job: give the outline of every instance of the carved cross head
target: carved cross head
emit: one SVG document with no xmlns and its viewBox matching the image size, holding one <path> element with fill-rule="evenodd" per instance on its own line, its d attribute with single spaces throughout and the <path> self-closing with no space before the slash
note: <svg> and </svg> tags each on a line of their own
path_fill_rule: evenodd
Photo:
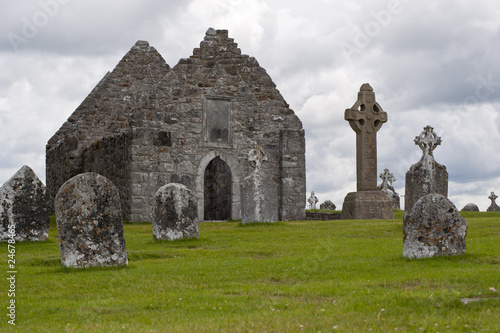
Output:
<svg viewBox="0 0 500 333">
<path fill-rule="evenodd" d="M 350 109 L 346 109 L 344 117 L 349 123 L 352 129 L 357 133 L 375 133 L 382 127 L 383 123 L 387 122 L 387 113 L 383 111 L 379 104 L 375 101 L 375 94 L 372 87 L 367 82 L 361 86 L 356 103 Z"/>
<path fill-rule="evenodd" d="M 396 179 L 392 173 L 386 168 L 385 168 L 383 174 L 382 172 L 379 176 L 382 180 L 381 188 L 383 189 L 387 189 L 389 186 L 393 186 L 393 184 L 396 180 Z"/>
<path fill-rule="evenodd" d="M 492 194 L 488 197 L 492 202 L 492 204 L 495 204 L 495 200 L 499 197 L 493 192 L 490 193 Z"/>
<path fill-rule="evenodd" d="M 263 152 L 260 147 L 256 147 L 256 149 L 254 149 L 250 150 L 246 159 L 253 168 L 260 168 L 264 163 L 264 162 L 268 160 L 267 156 Z"/>
<path fill-rule="evenodd" d="M 421 132 L 420 135 L 415 137 L 414 141 L 416 145 L 418 145 L 423 152 L 423 156 L 433 156 L 433 151 L 437 146 L 441 144 L 441 138 L 437 136 L 437 134 L 433 131 L 433 127 L 429 126 L 424 127 L 424 131 Z"/>
</svg>

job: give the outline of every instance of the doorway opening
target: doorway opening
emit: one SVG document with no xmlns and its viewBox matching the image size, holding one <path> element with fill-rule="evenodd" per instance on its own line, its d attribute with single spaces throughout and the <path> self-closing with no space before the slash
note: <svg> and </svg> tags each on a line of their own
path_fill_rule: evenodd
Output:
<svg viewBox="0 0 500 333">
<path fill-rule="evenodd" d="M 230 168 L 218 155 L 206 167 L 204 175 L 204 220 L 213 221 L 227 220 L 231 218 L 232 190 L 232 177 Z"/>
</svg>

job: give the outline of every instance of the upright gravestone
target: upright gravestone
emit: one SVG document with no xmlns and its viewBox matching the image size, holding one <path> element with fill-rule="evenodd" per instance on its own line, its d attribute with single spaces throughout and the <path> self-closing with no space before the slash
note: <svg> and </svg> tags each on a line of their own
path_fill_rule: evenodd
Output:
<svg viewBox="0 0 500 333">
<path fill-rule="evenodd" d="M 475 204 L 473 203 L 469 203 L 467 204 L 463 207 L 461 211 L 472 211 L 479 212 L 479 207 Z"/>
<path fill-rule="evenodd" d="M 342 219 L 393 219 L 393 214 L 392 205 L 386 194 L 377 189 L 377 150 L 376 133 L 387 120 L 387 113 L 383 111 L 379 104 L 375 101 L 375 94 L 372 88 L 368 83 L 362 85 L 358 94 L 358 99 L 352 108 L 345 110 L 345 120 L 349 121 L 350 126 L 356 133 L 356 163 L 357 185 L 357 192 L 348 193 L 344 200 L 341 216 Z"/>
<path fill-rule="evenodd" d="M 416 202 L 422 197 L 427 194 L 434 193 L 440 194 L 447 197 L 448 187 L 448 175 L 446 167 L 436 162 L 433 156 L 433 151 L 437 146 L 441 144 L 441 138 L 436 135 L 431 126 L 426 126 L 421 134 L 414 139 L 415 144 L 419 146 L 422 151 L 422 156 L 419 162 L 412 165 L 406 174 L 405 189 L 405 211 L 409 213 Z"/>
<path fill-rule="evenodd" d="M 0 188 L 0 241 L 7 241 L 10 239 L 17 241 L 44 241 L 48 239 L 48 235 L 50 218 L 45 186 L 30 167 L 25 165 Z"/>
<path fill-rule="evenodd" d="M 155 194 L 153 205 L 153 237 L 157 240 L 173 240 L 198 237 L 199 233 L 197 203 L 196 199 L 193 193 L 184 185 L 175 183 L 171 183 L 161 187 Z"/>
<path fill-rule="evenodd" d="M 496 199 L 499 197 L 493 192 L 490 193 L 492 194 L 488 197 L 491 201 L 491 202 L 490 206 L 487 209 L 487 211 L 500 211 L 500 207 L 496 204 Z"/>
<path fill-rule="evenodd" d="M 399 195 L 395 190 L 393 186 L 393 184 L 396 180 L 396 179 L 392 173 L 386 168 L 385 168 L 383 174 L 382 172 L 379 176 L 382 180 L 382 184 L 377 187 L 380 191 L 385 192 L 392 204 L 392 208 L 395 209 L 400 209 L 400 200 Z"/>
<path fill-rule="evenodd" d="M 272 180 L 265 167 L 268 163 L 268 157 L 259 145 L 255 149 L 251 149 L 248 154 L 246 159 L 251 169 L 249 175 L 244 179 L 243 184 L 244 190 L 242 194 L 242 223 L 263 222 L 275 222 L 279 220 L 278 211 L 277 207 L 279 206 L 278 195 L 275 188 L 267 186 Z"/>
<path fill-rule="evenodd" d="M 320 209 L 329 210 L 335 210 L 336 208 L 336 206 L 331 200 L 327 200 L 321 204 L 320 205 Z"/>
<path fill-rule="evenodd" d="M 431 193 L 420 198 L 413 206 L 411 210 L 406 216 L 403 227 L 404 231 L 403 240 L 403 257 L 414 259 L 437 256 L 457 255 L 464 254 L 465 250 L 465 241 L 467 230 L 467 222 L 460 214 L 452 202 L 444 196 L 436 193 Z"/>
<path fill-rule="evenodd" d="M 59 190 L 55 199 L 55 211 L 61 255 L 61 262 L 64 267 L 74 267 L 123 266 L 128 264 L 123 228 L 122 215 L 119 193 L 115 185 L 106 178 L 96 173 L 85 173 L 76 176 L 67 181 Z"/>
</svg>

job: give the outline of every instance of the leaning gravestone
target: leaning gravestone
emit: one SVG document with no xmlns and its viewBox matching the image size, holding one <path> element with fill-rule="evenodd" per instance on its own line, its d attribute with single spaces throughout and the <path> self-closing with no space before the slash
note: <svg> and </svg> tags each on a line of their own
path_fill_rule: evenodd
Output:
<svg viewBox="0 0 500 333">
<path fill-rule="evenodd" d="M 196 199 L 192 192 L 184 185 L 175 183 L 171 183 L 161 187 L 156 193 L 154 197 L 153 210 L 153 237 L 157 240 L 172 240 L 198 237 L 199 233 L 197 203 Z"/>
<path fill-rule="evenodd" d="M 375 101 L 375 94 L 372 87 L 366 83 L 361 86 L 356 103 L 350 109 L 346 109 L 344 117 L 349 123 L 351 127 L 356 133 L 356 160 L 357 192 L 351 192 L 346 195 L 342 208 L 341 219 L 393 219 L 394 217 L 391 203 L 385 193 L 377 190 L 377 150 L 376 133 L 387 120 L 387 113 L 383 111 L 379 104 Z"/>
<path fill-rule="evenodd" d="M 400 200 L 399 195 L 395 190 L 393 186 L 393 184 L 396 180 L 396 179 L 392 173 L 386 168 L 385 168 L 383 174 L 382 172 L 379 176 L 382 180 L 382 184 L 377 187 L 380 191 L 385 192 L 392 204 L 392 208 L 395 209 L 400 209 Z"/>
<path fill-rule="evenodd" d="M 49 210 L 46 194 L 46 188 L 30 167 L 25 165 L 0 188 L 0 241 L 6 241 L 10 239 L 17 241 L 44 241 L 48 239 L 48 235 L 50 219 Z"/>
<path fill-rule="evenodd" d="M 473 203 L 469 203 L 467 204 L 463 207 L 461 211 L 474 211 L 478 212 L 479 210 L 479 209 L 477 205 Z"/>
<path fill-rule="evenodd" d="M 120 199 L 116 186 L 108 179 L 96 173 L 85 173 L 76 176 L 67 181 L 59 190 L 55 199 L 55 211 L 61 256 L 61 262 L 64 267 L 74 267 L 123 266 L 128 264 L 124 235 Z"/>
<path fill-rule="evenodd" d="M 445 166 L 436 162 L 433 156 L 433 151 L 437 146 L 441 144 L 441 138 L 436 135 L 431 126 L 426 126 L 421 134 L 414 139 L 415 144 L 419 146 L 422 151 L 422 156 L 419 162 L 411 166 L 405 177 L 405 214 L 410 212 L 414 204 L 423 196 L 432 193 L 437 193 L 447 197 L 448 189 L 448 174 Z"/>
<path fill-rule="evenodd" d="M 464 254 L 466 246 L 465 241 L 467 230 L 467 222 L 459 213 L 457 209 L 452 202 L 443 195 L 433 193 L 424 196 L 417 201 L 404 221 L 403 252 L 403 256 L 412 259 L 416 259 L 437 256 L 457 255 Z"/>
<path fill-rule="evenodd" d="M 491 194 L 488 198 L 491 200 L 491 204 L 490 205 L 487 209 L 487 211 L 500 211 L 500 207 L 497 205 L 495 201 L 498 197 L 494 192 L 491 192 Z"/>
</svg>

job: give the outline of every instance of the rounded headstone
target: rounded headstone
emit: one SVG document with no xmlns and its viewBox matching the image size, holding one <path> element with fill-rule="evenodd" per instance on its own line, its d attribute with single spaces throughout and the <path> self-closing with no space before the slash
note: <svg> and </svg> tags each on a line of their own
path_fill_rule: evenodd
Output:
<svg viewBox="0 0 500 333">
<path fill-rule="evenodd" d="M 433 193 L 424 196 L 417 201 L 413 207 L 409 215 L 406 216 L 404 222 L 403 257 L 418 259 L 419 258 L 438 256 L 457 255 L 464 254 L 466 245 L 465 241 L 467 230 L 467 222 L 460 214 L 452 202 L 443 195 Z"/>
<path fill-rule="evenodd" d="M 336 208 L 336 206 L 331 200 L 327 200 L 321 204 L 320 205 L 320 209 L 329 210 L 335 210 Z"/>
<path fill-rule="evenodd" d="M 469 203 L 467 204 L 463 207 L 461 211 L 474 211 L 479 212 L 479 209 L 477 205 L 473 203 Z"/>
<path fill-rule="evenodd" d="M 184 185 L 175 183 L 171 183 L 163 186 L 157 191 L 154 197 L 153 208 L 153 237 L 157 240 L 173 240 L 198 237 L 199 233 L 197 203 L 197 201 L 192 192 Z"/>
<path fill-rule="evenodd" d="M 115 185 L 108 179 L 96 173 L 85 173 L 76 176 L 67 181 L 59 190 L 55 199 L 55 209 L 62 264 L 65 267 L 123 266 L 128 264 L 123 228 L 122 214 L 119 194 Z"/>
<path fill-rule="evenodd" d="M 46 194 L 46 188 L 30 167 L 25 165 L 0 188 L 0 241 L 7 241 L 10 239 L 17 241 L 44 241 L 48 239 L 48 235 L 50 219 L 49 210 Z"/>
</svg>

